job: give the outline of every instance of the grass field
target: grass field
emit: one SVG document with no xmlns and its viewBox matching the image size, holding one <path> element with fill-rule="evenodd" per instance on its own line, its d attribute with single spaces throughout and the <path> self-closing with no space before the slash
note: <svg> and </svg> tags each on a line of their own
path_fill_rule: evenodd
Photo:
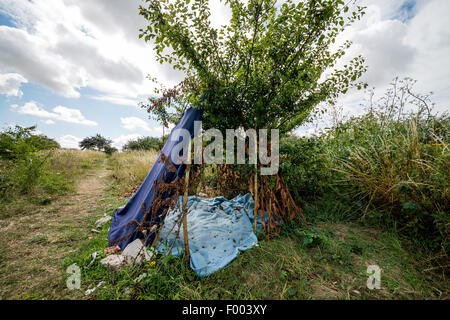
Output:
<svg viewBox="0 0 450 320">
<path fill-rule="evenodd" d="M 122 153 L 107 157 L 102 153 L 61 150 L 51 165 L 53 170 L 62 171 L 72 176 L 71 192 L 53 197 L 44 203 L 19 199 L 2 206 L 2 213 L 0 221 L 0 299 L 299 299 L 449 299 L 447 275 L 434 271 L 431 259 L 424 250 L 411 250 L 407 242 L 393 231 L 376 229 L 357 222 L 309 219 L 315 223 L 300 227 L 294 223 L 285 227 L 280 236 L 270 240 L 260 239 L 259 246 L 245 252 L 225 268 L 207 278 L 198 278 L 182 258 L 159 257 L 156 262 L 139 267 L 129 267 L 119 272 L 111 273 L 99 265 L 99 258 L 88 268 L 92 252 L 103 251 L 107 246 L 108 223 L 99 229 L 99 234 L 91 232 L 95 221 L 105 213 L 111 215 L 114 209 L 125 204 L 132 191 L 141 183 L 156 157 L 155 152 Z M 66 268 L 74 263 L 82 268 L 81 290 L 69 291 L 66 286 Z M 378 265 L 381 269 L 381 290 L 369 290 L 366 285 L 367 277 L 366 270 L 369 265 Z M 85 296 L 83 291 L 98 285 L 101 281 L 105 283 L 90 295 Z M 337 210 L 331 201 L 329 208 L 316 210 Z"/>
</svg>

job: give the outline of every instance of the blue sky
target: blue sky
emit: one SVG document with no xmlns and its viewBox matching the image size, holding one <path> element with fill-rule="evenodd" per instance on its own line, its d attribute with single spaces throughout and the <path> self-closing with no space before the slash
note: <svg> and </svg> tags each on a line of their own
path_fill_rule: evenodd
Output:
<svg viewBox="0 0 450 320">
<path fill-rule="evenodd" d="M 65 136 L 72 136 L 77 138 L 81 138 L 99 133 L 112 139 L 119 139 L 116 143 L 120 146 L 129 138 L 133 138 L 139 135 L 144 136 L 160 136 L 160 125 L 155 121 L 149 118 L 149 114 L 144 110 L 137 106 L 126 106 L 98 100 L 90 97 L 97 96 L 99 92 L 88 87 L 79 89 L 80 94 L 80 98 L 68 98 L 55 93 L 48 89 L 39 85 L 27 82 L 22 84 L 20 90 L 23 92 L 21 96 L 16 96 L 0 95 L 0 109 L 1 129 L 16 124 L 24 126 L 30 126 L 37 125 L 37 130 L 42 133 L 57 140 Z M 98 125 L 86 125 L 78 123 L 74 123 L 49 117 L 20 113 L 18 110 L 29 102 L 36 102 L 38 107 L 50 112 L 57 106 L 62 106 L 80 111 L 86 120 L 96 122 Z M 143 128 L 129 129 L 124 128 L 121 119 L 136 118 L 146 122 L 149 130 L 141 129 Z M 74 139 L 69 139 L 67 147 L 74 147 L 73 143 Z M 141 101 L 145 101 L 144 96 Z"/>
<path fill-rule="evenodd" d="M 150 119 L 148 114 L 137 106 L 138 102 L 153 94 L 154 84 L 145 77 L 149 74 L 168 87 L 183 79 L 183 75 L 172 70 L 169 65 L 161 65 L 155 61 L 151 46 L 138 38 L 138 29 L 146 24 L 138 14 L 139 0 L 0 0 L 0 128 L 16 124 L 24 126 L 37 125 L 38 131 L 57 140 L 65 147 L 76 147 L 79 139 L 99 133 L 113 140 L 115 146 L 120 147 L 129 139 L 141 136 L 161 136 L 162 130 L 161 125 Z M 366 16 L 338 39 L 337 43 L 350 39 L 355 43 L 348 53 L 349 58 L 363 53 L 369 68 L 363 79 L 381 95 L 394 77 L 411 77 L 418 80 L 416 89 L 421 92 L 435 91 L 434 99 L 438 110 L 447 111 L 450 101 L 450 36 L 446 13 L 450 12 L 450 0 L 361 0 L 360 4 L 367 5 Z M 364 97 L 364 92 L 350 92 L 338 101 L 348 115 L 362 113 L 360 104 Z M 226 23 L 230 15 L 218 0 L 213 0 L 212 5 L 212 22 L 217 25 Z M 302 127 L 297 132 L 304 134 L 312 131 L 316 127 L 326 127 L 325 119 L 312 125 Z"/>
</svg>

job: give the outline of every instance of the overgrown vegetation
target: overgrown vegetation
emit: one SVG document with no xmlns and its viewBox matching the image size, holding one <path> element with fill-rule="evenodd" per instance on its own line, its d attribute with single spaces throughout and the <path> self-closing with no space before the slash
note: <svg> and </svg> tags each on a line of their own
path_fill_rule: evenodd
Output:
<svg viewBox="0 0 450 320">
<path fill-rule="evenodd" d="M 62 194 L 68 191 L 68 185 L 63 177 L 51 171 L 49 165 L 49 159 L 53 156 L 54 150 L 59 148 L 59 144 L 46 136 L 34 134 L 35 127 L 17 127 L 7 129 L 0 133 L 0 204 L 8 203 L 20 197 L 27 196 L 32 197 L 35 201 L 48 202 L 47 195 L 58 194 Z"/>
<path fill-rule="evenodd" d="M 48 137 L 34 133 L 35 127 L 24 128 L 17 125 L 15 128 L 9 128 L 0 133 L 0 216 L 8 216 L 26 212 L 29 205 L 47 205 L 59 196 L 64 195 L 73 190 L 73 183 L 86 169 L 94 167 L 100 162 L 97 152 L 91 151 L 79 152 L 59 149 L 59 144 Z"/>
<path fill-rule="evenodd" d="M 99 234 L 91 234 L 93 223 L 105 213 L 110 214 L 118 207 L 125 204 L 131 190 L 140 184 L 157 156 L 157 152 L 125 152 L 106 157 L 102 152 L 69 150 L 58 150 L 48 162 L 54 172 L 64 169 L 84 183 L 81 197 L 78 190 L 47 205 L 37 204 L 27 209 L 28 215 L 4 215 L 0 221 L 1 232 L 0 291 L 2 298 L 42 299 L 47 298 L 134 299 L 434 299 L 449 299 L 448 280 L 431 255 L 417 247 L 411 248 L 402 235 L 379 220 L 377 225 L 369 220 L 371 226 L 366 226 L 357 219 L 365 207 L 356 205 L 356 199 L 328 192 L 336 187 L 322 189 L 308 188 L 303 184 L 305 199 L 301 203 L 309 224 L 300 226 L 295 220 L 286 225 L 279 236 L 270 240 L 260 237 L 259 246 L 245 252 L 228 266 L 207 278 L 198 278 L 186 264 L 183 257 L 176 258 L 159 256 L 152 262 L 139 267 L 130 267 L 112 274 L 98 263 L 105 253 L 100 254 L 88 269 L 94 251 L 103 251 L 108 245 L 107 236 L 109 224 L 102 226 Z M 66 268 L 74 262 L 82 268 L 82 291 L 69 291 L 66 287 Z M 378 264 L 382 269 L 382 290 L 370 290 L 366 288 L 367 265 Z M 103 280 L 103 285 L 86 298 L 83 291 L 97 286 Z M 20 222 L 30 228 L 10 229 L 20 216 Z M 93 181 L 104 181 L 103 187 L 93 190 Z M 12 243 L 21 244 L 13 253 L 8 249 Z M 206 186 L 209 178 L 214 176 L 214 172 L 206 172 Z M 25 286 L 22 282 L 24 275 L 30 277 Z M 289 155 L 292 162 L 300 151 Z M 306 190 L 315 191 L 306 197 Z M 17 265 L 22 265 L 21 272 L 17 271 Z M 341 173 L 324 169 L 324 172 Z M 352 208 L 359 208 L 356 214 Z M 92 178 L 86 179 L 86 173 Z"/>
<path fill-rule="evenodd" d="M 448 255 L 450 230 L 449 204 L 450 196 L 450 151 L 448 147 L 450 135 L 450 117 L 446 114 L 437 115 L 432 112 L 432 105 L 427 96 L 416 94 L 411 91 L 414 83 L 410 78 L 402 81 L 395 79 L 392 87 L 380 101 L 369 105 L 367 113 L 338 124 L 330 130 L 318 136 L 307 138 L 286 137 L 281 145 L 281 151 L 286 157 L 281 165 L 281 169 L 296 200 L 306 206 L 311 205 L 315 206 L 332 198 L 336 206 L 340 205 L 347 208 L 342 219 L 358 219 L 385 228 L 395 229 L 401 234 L 407 236 L 417 246 Z"/>
<path fill-rule="evenodd" d="M 0 221 L 2 229 L 0 251 L 1 297 L 40 298 L 46 282 L 21 293 L 20 277 L 14 277 L 16 258 L 12 253 L 12 239 L 19 241 L 22 258 L 26 259 L 28 246 L 49 246 L 60 254 L 58 261 L 48 255 L 41 265 L 48 262 L 59 270 L 55 291 L 68 297 L 85 297 L 81 292 L 68 292 L 65 287 L 64 269 L 75 262 L 82 268 L 83 289 L 106 282 L 88 297 L 100 299 L 300 299 L 318 298 L 365 299 L 390 298 L 449 298 L 448 283 L 450 165 L 449 160 L 450 116 L 434 113 L 429 96 L 413 92 L 414 80 L 395 80 L 385 97 L 378 101 L 369 100 L 366 114 L 343 121 L 335 117 L 332 128 L 312 137 L 302 138 L 287 134 L 306 120 L 321 102 L 334 103 L 339 95 L 354 87 L 361 89 L 366 85 L 357 81 L 365 70 L 362 57 L 356 57 L 341 70 L 331 70 L 351 45 L 347 42 L 333 53 L 329 50 L 337 35 L 363 15 L 364 7 L 350 7 L 340 0 L 287 1 L 279 7 L 274 0 L 247 1 L 225 1 L 232 9 L 231 25 L 216 30 L 208 24 L 210 12 L 206 1 L 171 1 L 147 0 L 140 12 L 150 23 L 140 34 L 147 41 L 154 41 L 159 61 L 173 63 L 175 67 L 186 72 L 188 76 L 177 88 L 160 90 L 162 97 L 151 99 L 146 107 L 166 127 L 175 122 L 185 107 L 202 101 L 205 128 L 279 128 L 283 136 L 281 147 L 281 173 L 297 205 L 302 207 L 307 223 L 294 219 L 286 222 L 277 237 L 259 236 L 259 246 L 242 254 L 228 266 L 207 278 L 198 278 L 183 259 L 157 255 L 156 259 L 139 267 L 127 267 L 115 274 L 100 265 L 98 260 L 106 255 L 108 223 L 91 235 L 92 225 L 97 217 L 112 212 L 136 191 L 156 159 L 162 140 L 147 138 L 130 141 L 120 154 L 111 145 L 111 141 L 99 135 L 85 138 L 79 145 L 84 151 L 58 150 L 58 143 L 46 137 L 33 134 L 34 127 L 8 129 L 0 134 Z M 229 197 L 248 190 L 248 178 L 258 171 L 247 165 L 238 175 L 225 167 L 211 166 L 201 178 L 207 194 L 224 194 Z M 366 286 L 367 266 L 374 264 L 382 268 L 382 291 L 369 291 Z M 75 184 L 89 173 L 91 177 L 75 192 Z M 68 205 L 60 196 L 74 190 Z M 102 252 L 90 267 L 91 254 L 96 251 Z M 34 267 L 30 272 L 42 274 L 42 268 Z M 267 178 L 265 187 L 270 190 L 271 181 Z M 15 228 L 15 223 L 29 228 Z M 64 224 L 57 224 L 62 216 Z"/>
<path fill-rule="evenodd" d="M 260 235 L 259 246 L 242 254 L 227 267 L 206 278 L 198 278 L 182 259 L 158 255 L 157 259 L 141 267 L 129 267 L 111 275 L 97 263 L 83 274 L 90 288 L 100 281 L 107 282 L 91 295 L 96 299 L 368 299 L 448 299 L 449 158 L 448 146 L 450 118 L 445 114 L 434 114 L 428 97 L 412 92 L 413 81 L 395 79 L 393 85 L 396 91 L 390 89 L 382 99 L 369 105 L 366 114 L 343 121 L 334 121 L 335 125 L 318 136 L 303 138 L 285 136 L 280 146 L 283 159 L 281 169 L 291 191 L 307 218 L 307 226 L 295 220 L 285 225 L 281 234 L 269 240 Z M 231 197 L 242 191 L 230 187 L 243 182 L 232 177 L 218 184 L 218 166 L 210 166 L 205 173 L 205 191 L 213 189 L 211 195 L 217 195 L 227 189 Z M 366 287 L 367 265 L 379 265 L 382 269 L 382 290 L 370 290 Z M 81 266 L 89 263 L 88 255 L 80 253 L 66 263 L 78 262 Z"/>
<path fill-rule="evenodd" d="M 436 277 L 430 271 L 430 265 L 423 266 L 422 261 L 417 261 L 415 256 L 405 250 L 395 233 L 383 232 L 356 224 L 321 222 L 312 227 L 299 227 L 295 223 L 285 228 L 280 236 L 272 240 L 260 239 L 259 246 L 245 252 L 229 265 L 208 277 L 199 278 L 186 263 L 184 258 L 158 255 L 157 259 L 142 266 L 130 266 L 112 273 L 100 265 L 98 261 L 105 256 L 104 252 L 88 269 L 83 268 L 82 280 L 84 289 L 96 287 L 100 281 L 104 281 L 103 285 L 90 295 L 90 299 L 371 299 L 448 299 L 448 288 L 444 280 Z M 91 262 L 90 253 L 104 248 L 106 244 L 107 227 L 104 227 L 100 236 L 80 248 L 78 252 L 64 262 L 64 267 L 76 262 L 80 266 L 86 266 Z M 366 286 L 367 276 L 366 271 L 367 265 L 376 264 L 382 266 L 382 281 L 383 285 L 381 290 L 369 290 Z"/>
<path fill-rule="evenodd" d="M 123 147 L 122 150 L 125 151 L 156 151 L 161 150 L 167 140 L 168 136 L 165 137 L 167 138 L 146 137 L 138 138 L 137 139 L 128 141 Z"/>
</svg>

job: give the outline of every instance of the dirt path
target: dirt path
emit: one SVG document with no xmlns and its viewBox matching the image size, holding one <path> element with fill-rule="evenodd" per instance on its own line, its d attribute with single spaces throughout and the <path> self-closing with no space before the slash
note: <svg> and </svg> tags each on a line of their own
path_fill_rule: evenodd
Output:
<svg viewBox="0 0 450 320">
<path fill-rule="evenodd" d="M 52 299 L 61 297 L 64 278 L 64 274 L 62 266 L 65 258 L 72 252 L 76 251 L 80 243 L 88 240 L 92 237 L 93 221 L 103 216 L 105 212 L 104 202 L 106 195 L 104 190 L 107 185 L 108 177 L 108 172 L 103 163 L 100 168 L 90 170 L 76 185 L 76 192 L 60 198 L 45 207 L 37 207 L 34 213 L 15 216 L 0 221 L 0 263 L 1 267 L 0 282 L 0 299 Z"/>
</svg>

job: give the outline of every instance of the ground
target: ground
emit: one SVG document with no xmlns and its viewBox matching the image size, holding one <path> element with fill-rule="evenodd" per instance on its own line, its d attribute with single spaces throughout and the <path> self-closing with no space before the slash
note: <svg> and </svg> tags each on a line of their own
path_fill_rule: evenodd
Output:
<svg viewBox="0 0 450 320">
<path fill-rule="evenodd" d="M 91 260 L 90 253 L 106 249 L 108 225 L 99 228 L 100 233 L 93 233 L 94 222 L 105 213 L 111 215 L 113 210 L 127 202 L 124 196 L 120 197 L 112 191 L 114 180 L 108 160 L 101 160 L 98 165 L 88 169 L 76 183 L 76 192 L 60 197 L 45 205 L 23 206 L 21 214 L 7 215 L 0 220 L 0 299 L 229 299 L 448 299 L 448 280 L 425 269 L 418 262 L 414 253 L 405 250 L 401 240 L 395 234 L 360 225 L 354 222 L 322 222 L 302 227 L 290 226 L 278 237 L 271 239 L 260 237 L 259 246 L 243 253 L 227 267 L 207 278 L 198 278 L 185 264 L 182 258 L 160 258 L 156 263 L 139 268 L 131 268 L 112 274 L 99 265 L 98 260 L 88 269 L 84 268 Z M 66 286 L 66 268 L 75 262 L 82 267 L 82 277 L 81 290 L 68 290 Z M 381 290 L 369 290 L 366 284 L 368 276 L 366 272 L 369 265 L 381 266 Z M 106 283 L 89 296 L 84 296 L 84 291 L 97 285 L 101 280 Z"/>
<path fill-rule="evenodd" d="M 66 276 L 61 263 L 82 244 L 96 236 L 90 231 L 94 228 L 93 223 L 105 213 L 113 211 L 114 200 L 111 204 L 105 203 L 108 194 L 103 191 L 108 185 L 109 177 L 104 162 L 99 167 L 89 170 L 76 184 L 76 192 L 60 198 L 46 206 L 33 207 L 33 211 L 0 220 L 1 261 L 0 290 L 0 299 L 54 299 L 72 296 L 61 284 Z"/>
</svg>

